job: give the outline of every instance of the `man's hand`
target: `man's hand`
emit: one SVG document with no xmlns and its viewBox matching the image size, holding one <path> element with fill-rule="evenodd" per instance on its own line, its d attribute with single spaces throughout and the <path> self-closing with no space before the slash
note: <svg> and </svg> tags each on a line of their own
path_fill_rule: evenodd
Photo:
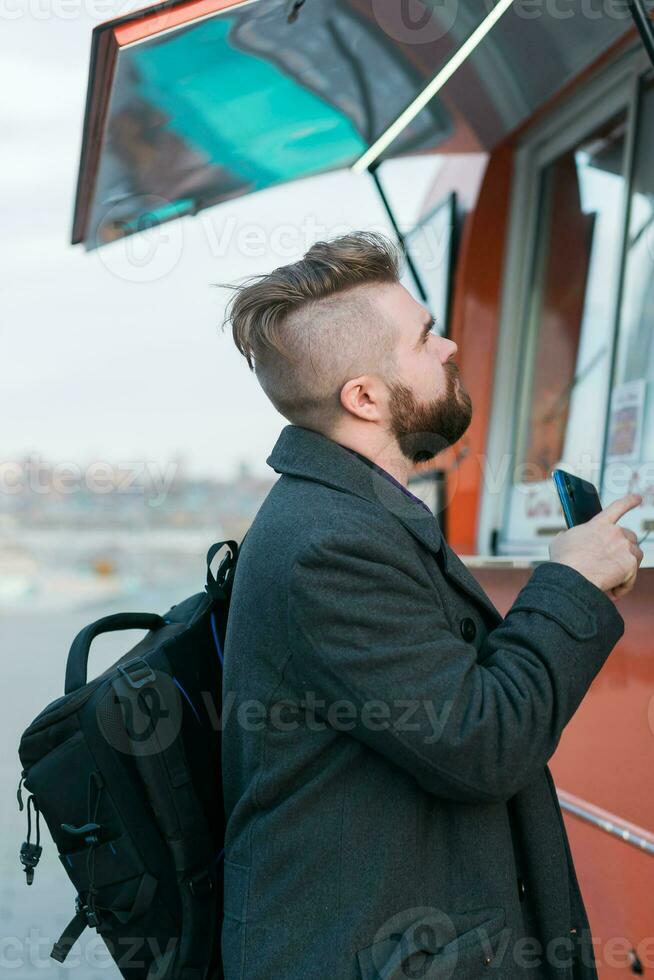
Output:
<svg viewBox="0 0 654 980">
<path fill-rule="evenodd" d="M 549 547 L 550 559 L 576 569 L 604 592 L 614 601 L 629 592 L 635 583 L 637 572 L 643 557 L 643 552 L 637 542 L 637 535 L 630 529 L 621 527 L 616 523 L 626 512 L 642 503 L 642 495 L 631 493 L 615 501 L 590 520 L 560 533 L 554 538 Z"/>
</svg>

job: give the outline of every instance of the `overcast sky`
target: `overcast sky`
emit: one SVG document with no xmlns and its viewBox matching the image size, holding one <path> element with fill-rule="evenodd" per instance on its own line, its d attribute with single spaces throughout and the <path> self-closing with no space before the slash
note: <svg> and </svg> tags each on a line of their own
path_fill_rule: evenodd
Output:
<svg viewBox="0 0 654 980">
<path fill-rule="evenodd" d="M 129 5 L 93 0 L 0 0 L 0 113 L 2 192 L 0 267 L 2 279 L 0 416 L 2 420 L 1 462 L 33 453 L 54 463 L 106 461 L 115 464 L 153 461 L 156 466 L 181 457 L 188 473 L 230 476 L 244 460 L 258 473 L 273 474 L 264 461 L 285 421 L 272 407 L 221 325 L 228 293 L 210 284 L 263 272 L 299 258 L 314 240 L 362 227 L 391 232 L 370 177 L 341 172 L 271 189 L 166 225 L 149 238 L 143 235 L 90 252 L 69 243 L 93 25 L 128 11 Z M 385 164 L 381 173 L 402 224 L 414 219 L 439 164 L 436 159 L 416 159 Z"/>
</svg>

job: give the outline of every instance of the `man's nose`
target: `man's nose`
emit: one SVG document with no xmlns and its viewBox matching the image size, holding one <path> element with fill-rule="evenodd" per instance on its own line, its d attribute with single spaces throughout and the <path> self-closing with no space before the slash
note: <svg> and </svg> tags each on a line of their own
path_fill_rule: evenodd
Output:
<svg viewBox="0 0 654 980">
<path fill-rule="evenodd" d="M 449 360 L 457 353 L 458 349 L 458 345 L 453 341 L 448 338 L 442 338 L 443 344 L 443 363 Z"/>
</svg>

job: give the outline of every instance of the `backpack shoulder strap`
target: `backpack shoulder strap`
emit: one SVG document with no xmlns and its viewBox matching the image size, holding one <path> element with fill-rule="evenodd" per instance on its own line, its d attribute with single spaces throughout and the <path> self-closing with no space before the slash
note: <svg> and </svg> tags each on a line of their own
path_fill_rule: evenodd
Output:
<svg viewBox="0 0 654 980">
<path fill-rule="evenodd" d="M 194 788 L 180 733 L 170 744 L 161 744 L 157 752 L 135 753 L 134 759 L 161 831 L 170 851 L 176 872 L 179 887 L 182 918 L 181 934 L 170 973 L 161 974 L 161 962 L 152 965 L 159 980 L 169 976 L 178 980 L 206 980 L 213 946 L 209 940 L 217 926 L 217 910 L 223 899 L 218 894 L 218 880 L 213 842 L 205 815 Z M 125 669 L 111 681 L 126 725 L 128 707 L 141 690 L 130 688 Z M 172 674 L 169 660 L 161 653 L 166 671 Z"/>
<path fill-rule="evenodd" d="M 237 542 L 231 539 L 214 543 L 207 552 L 207 567 L 206 592 L 215 600 L 228 600 L 231 589 L 231 583 L 235 570 L 240 548 Z M 215 578 L 211 570 L 211 563 L 218 552 L 225 544 L 230 551 L 222 559 Z M 247 535 L 247 531 L 244 540 Z"/>
</svg>

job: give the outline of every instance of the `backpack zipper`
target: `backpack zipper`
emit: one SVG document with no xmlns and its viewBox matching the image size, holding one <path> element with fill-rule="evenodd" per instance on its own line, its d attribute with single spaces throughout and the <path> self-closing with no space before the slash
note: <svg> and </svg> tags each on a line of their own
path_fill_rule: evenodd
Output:
<svg viewBox="0 0 654 980">
<path fill-rule="evenodd" d="M 24 781 L 28 774 L 28 772 L 26 769 L 22 769 L 17 791 L 17 797 L 19 808 L 21 813 L 24 808 L 21 791 L 21 785 Z"/>
<path fill-rule="evenodd" d="M 27 838 L 22 845 L 19 854 L 20 861 L 26 874 L 26 883 L 31 886 L 34 876 L 34 870 L 37 865 L 42 852 L 42 848 L 40 844 L 40 830 L 39 821 L 40 809 L 38 803 L 34 794 L 30 794 L 27 799 Z M 36 835 L 36 839 L 35 843 L 30 843 L 31 829 L 30 802 L 35 810 Z M 22 801 L 19 802 L 22 810 Z"/>
</svg>

